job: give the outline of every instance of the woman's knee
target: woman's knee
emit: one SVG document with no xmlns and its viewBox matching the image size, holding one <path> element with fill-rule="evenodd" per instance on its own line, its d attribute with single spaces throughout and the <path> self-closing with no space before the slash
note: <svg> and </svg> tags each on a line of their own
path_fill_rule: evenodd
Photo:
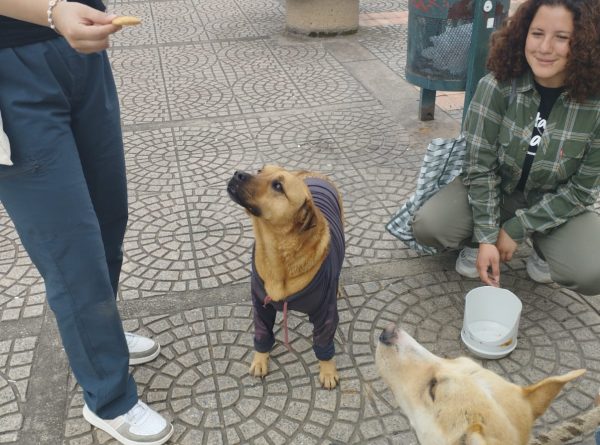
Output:
<svg viewBox="0 0 600 445">
<path fill-rule="evenodd" d="M 574 281 L 573 290 L 574 290 L 584 295 L 600 295 L 600 265 L 591 265 L 583 270 L 578 271 L 574 273 L 573 280 Z"/>
<path fill-rule="evenodd" d="M 419 211 L 414 216 L 412 223 L 413 235 L 417 242 L 423 245 L 432 245 L 432 235 L 433 231 L 430 223 L 428 218 L 423 218 Z"/>
</svg>

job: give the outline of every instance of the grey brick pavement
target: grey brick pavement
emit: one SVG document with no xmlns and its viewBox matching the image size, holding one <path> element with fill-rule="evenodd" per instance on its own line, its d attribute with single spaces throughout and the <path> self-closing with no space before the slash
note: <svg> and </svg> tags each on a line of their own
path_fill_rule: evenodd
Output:
<svg viewBox="0 0 600 445">
<path fill-rule="evenodd" d="M 129 181 L 130 216 L 119 302 L 126 329 L 154 336 L 164 347 L 157 361 L 133 369 L 142 397 L 176 423 L 173 444 L 416 444 L 415 436 L 374 370 L 373 353 L 381 327 L 397 321 L 435 353 L 448 357 L 468 353 L 459 340 L 464 294 L 478 282 L 460 278 L 453 270 L 454 255 L 420 258 L 384 231 L 384 224 L 413 189 L 425 143 L 434 136 L 452 136 L 458 132 L 460 112 L 449 115 L 438 109 L 434 123 L 417 121 L 418 91 L 404 81 L 406 25 L 362 27 L 356 35 L 329 39 L 307 39 L 284 34 L 284 6 L 279 0 L 162 0 L 110 1 L 112 11 L 140 16 L 144 25 L 125 29 L 114 38 L 110 54 L 120 94 Z M 249 298 L 250 225 L 244 213 L 226 197 L 225 182 L 235 169 L 254 169 L 267 162 L 321 171 L 333 177 L 342 191 L 346 212 L 347 257 L 342 275 L 341 322 L 336 338 L 337 360 L 342 379 L 337 391 L 320 390 L 318 383 L 318 364 L 311 350 L 311 327 L 306 317 L 290 314 L 291 353 L 278 343 L 273 353 L 272 370 L 264 382 L 247 376 L 252 350 L 251 308 Z M 51 313 L 45 305 L 43 283 L 25 253 L 4 210 L 0 215 L 0 444 L 115 444 L 103 433 L 93 429 L 81 418 L 82 394 L 70 374 Z M 581 367 L 589 372 L 566 390 L 535 427 L 541 431 L 590 407 L 600 385 L 599 302 L 553 286 L 540 286 L 527 280 L 524 265 L 526 248 L 504 270 L 504 285 L 522 298 L 524 306 L 517 349 L 507 358 L 482 364 L 523 385 L 547 375 Z M 405 1 L 362 0 L 361 14 L 406 11 Z"/>
</svg>

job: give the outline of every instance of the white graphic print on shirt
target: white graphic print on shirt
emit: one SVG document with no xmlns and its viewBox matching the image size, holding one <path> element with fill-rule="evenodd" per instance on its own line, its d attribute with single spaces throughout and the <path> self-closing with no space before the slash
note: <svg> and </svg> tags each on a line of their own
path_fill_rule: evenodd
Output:
<svg viewBox="0 0 600 445">
<path fill-rule="evenodd" d="M 534 147 L 537 148 L 541 141 L 542 135 L 546 127 L 546 119 L 542 119 L 540 112 L 538 110 L 535 120 L 535 129 L 538 131 L 534 131 L 530 143 L 530 147 Z M 528 155 L 535 156 L 535 150 L 529 150 L 527 153 Z"/>
</svg>

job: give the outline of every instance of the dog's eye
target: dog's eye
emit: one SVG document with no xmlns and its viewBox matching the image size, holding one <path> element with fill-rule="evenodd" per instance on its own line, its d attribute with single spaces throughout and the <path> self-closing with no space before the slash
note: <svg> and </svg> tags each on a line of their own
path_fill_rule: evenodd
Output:
<svg viewBox="0 0 600 445">
<path fill-rule="evenodd" d="M 436 378 L 435 377 L 431 379 L 429 383 L 429 394 L 433 402 L 434 400 L 435 402 L 435 394 L 438 382 Z"/>
<path fill-rule="evenodd" d="M 283 192 L 283 187 L 280 181 L 274 180 L 272 183 L 272 187 L 275 191 L 279 192 Z"/>
</svg>

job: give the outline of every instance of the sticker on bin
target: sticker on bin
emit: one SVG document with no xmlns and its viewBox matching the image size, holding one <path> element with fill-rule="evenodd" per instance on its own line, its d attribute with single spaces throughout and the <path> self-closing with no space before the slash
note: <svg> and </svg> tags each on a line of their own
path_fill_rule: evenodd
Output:
<svg viewBox="0 0 600 445">
<path fill-rule="evenodd" d="M 489 286 L 485 286 L 472 289 L 465 297 L 465 310 L 461 338 L 463 342 L 472 353 L 479 357 L 489 359 L 497 359 L 506 356 L 516 348 L 519 321 L 522 308 L 522 304 L 518 297 L 507 289 L 502 289 Z"/>
</svg>

